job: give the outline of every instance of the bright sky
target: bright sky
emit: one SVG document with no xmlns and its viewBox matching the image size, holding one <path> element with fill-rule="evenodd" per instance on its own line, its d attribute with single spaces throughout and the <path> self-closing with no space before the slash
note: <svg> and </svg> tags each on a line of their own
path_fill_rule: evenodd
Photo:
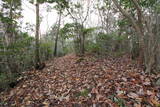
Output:
<svg viewBox="0 0 160 107">
<path fill-rule="evenodd" d="M 53 26 L 56 21 L 57 21 L 58 17 L 57 11 L 55 9 L 51 9 L 51 11 L 49 12 L 47 12 L 48 8 L 51 7 L 53 8 L 54 6 L 54 4 L 50 5 L 52 4 L 50 4 L 45 3 L 40 5 L 40 15 L 42 18 L 40 26 L 40 32 L 41 34 L 45 34 L 49 29 L 52 25 Z M 34 31 L 28 33 L 30 33 L 33 37 L 35 34 L 35 24 L 36 20 L 35 11 L 35 5 L 32 4 L 27 1 L 29 0 L 22 0 L 22 10 L 23 8 L 22 14 L 23 18 L 21 19 L 22 25 L 22 30 L 24 30 L 25 32 L 27 24 L 25 23 L 29 23 Z M 90 25 L 88 26 L 94 26 L 98 24 L 99 22 L 98 23 L 98 18 L 96 14 L 97 13 L 94 13 L 90 14 L 88 18 L 90 19 L 87 22 L 88 25 L 86 26 Z M 62 24 L 66 23 L 67 22 L 72 22 L 72 19 L 68 17 L 66 17 L 62 19 Z M 0 0 L 0 4 L 2 3 L 1 0 Z M 94 7 L 89 7 L 92 8 Z"/>
<path fill-rule="evenodd" d="M 41 33 L 42 34 L 46 33 L 47 30 L 56 22 L 58 15 L 57 16 L 57 11 L 53 9 L 52 10 L 51 12 L 47 12 L 47 8 L 50 6 L 53 7 L 53 5 L 50 5 L 45 3 L 45 4 L 40 5 L 40 15 L 42 18 L 40 29 Z M 26 23 L 29 23 L 35 25 L 36 20 L 35 11 L 35 6 L 27 1 L 25 0 L 23 0 L 22 5 L 23 3 L 22 7 L 23 11 L 22 10 L 23 20 L 22 18 L 23 23 L 22 27 L 24 28 L 26 27 Z M 33 36 L 34 33 L 35 32 L 31 32 Z M 34 25 L 33 28 L 34 29 L 35 29 Z"/>
</svg>

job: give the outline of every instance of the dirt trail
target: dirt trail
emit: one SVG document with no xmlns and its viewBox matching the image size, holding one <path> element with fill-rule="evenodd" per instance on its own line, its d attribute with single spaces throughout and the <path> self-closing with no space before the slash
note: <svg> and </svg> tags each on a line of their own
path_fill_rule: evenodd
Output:
<svg viewBox="0 0 160 107">
<path fill-rule="evenodd" d="M 25 80 L 16 87 L 7 93 L 3 93 L 0 97 L 0 101 L 1 101 L 0 105 L 7 107 L 68 107 L 127 107 L 147 107 L 154 107 L 158 105 L 159 96 L 158 87 L 153 86 L 152 82 L 156 75 L 150 75 L 152 76 L 145 75 L 142 69 L 137 67 L 136 64 L 132 64 L 129 58 L 126 57 L 126 56 L 118 58 L 113 58 L 109 57 L 103 58 L 97 58 L 90 55 L 87 55 L 83 57 L 78 57 L 73 54 L 71 54 L 47 62 L 46 68 L 41 71 L 30 71 L 25 74 L 27 79 Z"/>
</svg>

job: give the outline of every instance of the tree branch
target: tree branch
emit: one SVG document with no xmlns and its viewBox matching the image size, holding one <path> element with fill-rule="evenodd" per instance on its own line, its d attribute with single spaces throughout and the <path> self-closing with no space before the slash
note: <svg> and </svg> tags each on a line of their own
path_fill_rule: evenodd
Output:
<svg viewBox="0 0 160 107">
<path fill-rule="evenodd" d="M 142 35 L 142 33 L 139 27 L 134 18 L 130 15 L 129 14 L 129 13 L 122 8 L 118 3 L 117 0 L 112 0 L 113 2 L 122 14 L 132 23 L 134 28 L 135 28 L 139 35 Z"/>
<path fill-rule="evenodd" d="M 82 20 L 82 24 L 86 21 L 89 13 L 89 4 L 88 2 L 87 12 L 85 17 L 83 21 Z"/>
</svg>

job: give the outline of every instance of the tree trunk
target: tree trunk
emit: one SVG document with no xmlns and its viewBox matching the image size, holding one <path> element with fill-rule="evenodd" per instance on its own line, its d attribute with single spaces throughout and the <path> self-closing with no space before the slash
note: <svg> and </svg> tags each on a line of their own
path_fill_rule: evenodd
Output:
<svg viewBox="0 0 160 107">
<path fill-rule="evenodd" d="M 139 64 L 142 65 L 140 64 L 145 64 L 146 70 L 146 72 L 151 72 L 153 66 L 155 62 L 155 54 L 156 46 L 157 46 L 156 42 L 154 43 L 155 40 L 154 37 L 155 34 L 152 33 L 152 25 L 149 24 L 149 21 L 145 20 L 145 18 L 144 18 L 142 10 L 137 0 L 131 0 L 133 4 L 137 11 L 138 20 L 134 19 L 130 14 L 119 5 L 117 0 L 112 0 L 116 6 L 120 11 L 132 24 L 136 31 L 139 36 L 140 53 L 139 58 Z M 144 37 L 146 37 L 148 39 L 148 43 L 145 43 Z"/>
<path fill-rule="evenodd" d="M 36 41 L 36 45 L 35 56 L 35 60 L 36 66 L 40 64 L 40 51 L 39 46 L 40 48 L 39 39 L 39 31 L 40 25 L 39 12 L 39 4 L 37 1 L 36 6 L 36 36 L 35 34 Z"/>
<path fill-rule="evenodd" d="M 9 5 L 10 7 L 9 14 L 10 22 L 6 23 L 7 26 L 5 39 L 6 41 L 5 40 L 6 44 L 6 47 L 13 45 L 15 37 L 14 36 L 13 20 L 13 10 L 14 12 L 13 7 L 13 0 L 11 0 Z M 17 63 L 14 63 L 16 62 L 12 60 L 13 58 L 13 56 L 11 55 L 7 55 L 6 59 L 7 61 L 8 68 L 11 70 L 8 72 L 10 76 L 12 73 L 18 73 L 18 68 Z M 10 49 L 6 48 L 5 51 L 10 51 Z"/>
<path fill-rule="evenodd" d="M 83 33 L 82 38 L 82 54 L 86 53 L 85 52 L 85 35 Z"/>
<path fill-rule="evenodd" d="M 143 24 L 141 18 L 142 20 L 142 12 L 141 14 L 139 10 L 138 12 L 138 16 L 139 20 L 138 20 L 140 24 L 137 24 L 136 20 L 126 11 L 119 5 L 117 0 L 112 0 L 116 6 L 125 17 L 131 22 L 133 26 L 136 31 L 136 32 L 139 36 L 140 40 L 139 38 L 140 42 L 139 40 L 140 43 L 139 43 L 141 51 L 140 52 L 139 60 L 139 64 L 142 64 L 144 61 L 144 53 L 145 49 L 144 36 L 144 32 L 141 30 L 143 30 L 142 26 Z"/>
<path fill-rule="evenodd" d="M 80 33 L 79 31 L 80 39 L 80 53 L 82 56 L 85 52 L 85 36 L 83 32 L 83 23 L 81 27 L 80 25 Z"/>
<path fill-rule="evenodd" d="M 58 24 L 57 32 L 55 42 L 54 55 L 55 56 L 57 56 L 57 52 L 58 42 L 59 31 L 61 23 L 61 18 L 62 12 L 60 11 Z"/>
<path fill-rule="evenodd" d="M 5 40 L 6 40 L 6 44 L 7 46 L 11 45 L 11 44 L 13 41 L 13 0 L 11 0 L 9 5 L 10 5 L 9 15 L 10 21 L 11 22 L 6 23 L 7 26 Z"/>
<path fill-rule="evenodd" d="M 160 42 L 157 43 L 157 47 L 156 50 L 157 48 L 156 53 L 156 59 L 155 57 L 156 60 L 156 64 L 155 62 L 156 67 L 156 71 L 159 72 L 160 72 Z M 160 36 L 159 38 L 160 32 L 160 15 L 158 12 L 156 15 L 156 27 L 155 25 L 156 31 L 155 30 L 156 34 L 157 40 L 160 40 Z"/>
</svg>

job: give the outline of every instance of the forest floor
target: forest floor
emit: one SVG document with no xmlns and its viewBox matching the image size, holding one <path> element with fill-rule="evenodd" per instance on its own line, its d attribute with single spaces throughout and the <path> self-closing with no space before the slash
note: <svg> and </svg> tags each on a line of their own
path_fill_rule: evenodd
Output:
<svg viewBox="0 0 160 107">
<path fill-rule="evenodd" d="M 159 87 L 154 85 L 153 81 L 160 75 L 153 75 L 155 74 L 149 75 L 145 74 L 141 67 L 139 67 L 134 63 L 126 56 L 121 57 L 117 58 L 107 57 L 98 57 L 91 55 L 86 55 L 83 57 L 79 57 L 72 54 L 70 54 L 63 57 L 56 58 L 47 62 L 46 61 L 46 66 L 42 71 L 35 70 L 24 73 L 24 77 L 25 79 L 14 88 L 7 92 L 1 93 L 0 100 L 0 105 L 6 107 L 160 107 L 159 99 L 160 97 Z"/>
</svg>

